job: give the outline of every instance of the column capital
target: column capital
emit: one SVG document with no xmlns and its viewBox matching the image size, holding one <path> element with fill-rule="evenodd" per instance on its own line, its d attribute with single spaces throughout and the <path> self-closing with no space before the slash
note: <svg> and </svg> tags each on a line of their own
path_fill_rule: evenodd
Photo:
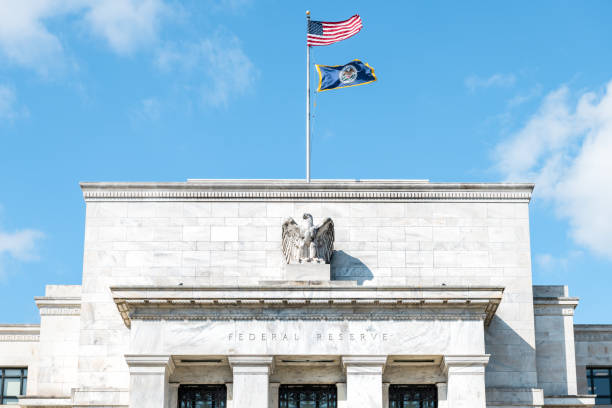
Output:
<svg viewBox="0 0 612 408">
<path fill-rule="evenodd" d="M 450 371 L 455 371 L 468 374 L 483 373 L 484 375 L 484 370 L 489 360 L 490 354 L 484 354 L 480 355 L 444 355 L 440 366 L 442 371 L 446 374 Z"/>
<path fill-rule="evenodd" d="M 228 356 L 228 361 L 230 366 L 235 373 L 239 371 L 246 375 L 247 371 L 253 374 L 270 374 L 274 368 L 274 356 Z M 246 371 L 242 370 L 243 368 L 247 369 Z"/>
<path fill-rule="evenodd" d="M 175 367 L 174 361 L 170 355 L 161 355 L 127 354 L 124 357 L 131 373 L 136 372 L 143 373 L 148 372 L 152 373 L 163 372 L 168 369 L 168 374 L 170 374 L 174 371 Z"/>
</svg>

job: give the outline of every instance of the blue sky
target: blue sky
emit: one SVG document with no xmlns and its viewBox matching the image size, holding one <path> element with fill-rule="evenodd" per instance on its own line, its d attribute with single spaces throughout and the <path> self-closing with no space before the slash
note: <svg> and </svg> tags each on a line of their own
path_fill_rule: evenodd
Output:
<svg viewBox="0 0 612 408">
<path fill-rule="evenodd" d="M 312 178 L 424 178 L 433 181 L 532 181 L 537 183 L 531 206 L 531 236 L 535 284 L 569 284 L 571 294 L 583 298 L 575 316 L 578 323 L 612 323 L 610 294 L 612 257 L 612 106 L 611 2 L 607 1 L 422 2 L 222 0 L 106 0 L 27 0 L 0 2 L 0 322 L 37 322 L 37 312 L 32 297 L 44 294 L 44 284 L 79 284 L 82 271 L 84 208 L 78 181 L 182 181 L 188 178 L 304 178 L 305 10 L 310 9 L 314 19 L 341 20 L 359 12 L 365 28 L 349 41 L 313 50 L 314 62 L 333 65 L 359 58 L 373 66 L 380 80 L 374 84 L 322 93 L 314 98 Z"/>
</svg>

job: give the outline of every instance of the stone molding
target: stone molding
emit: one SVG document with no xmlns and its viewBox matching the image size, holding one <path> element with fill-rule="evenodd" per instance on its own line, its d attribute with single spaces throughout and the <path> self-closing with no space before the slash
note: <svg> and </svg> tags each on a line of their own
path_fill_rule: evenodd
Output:
<svg viewBox="0 0 612 408">
<path fill-rule="evenodd" d="M 228 362 L 234 374 L 247 375 L 268 375 L 272 373 L 274 369 L 274 356 L 228 356 Z"/>
<path fill-rule="evenodd" d="M 483 354 L 481 355 L 447 355 L 443 356 L 440 368 L 444 374 L 449 374 L 450 371 L 454 375 L 463 375 L 461 374 L 469 375 L 480 374 L 484 375 L 485 368 L 488 363 L 490 356 L 489 354 Z"/>
<path fill-rule="evenodd" d="M 127 182 L 123 183 L 103 182 L 92 183 L 88 182 L 80 183 L 85 201 L 268 201 L 446 201 L 529 202 L 534 185 L 524 183 L 432 183 L 425 181 L 397 180 L 314 180 L 310 183 L 300 180 L 191 180 L 186 182 Z"/>
<path fill-rule="evenodd" d="M 72 407 L 72 401 L 70 396 L 43 396 L 30 395 L 26 396 L 20 396 L 18 400 L 18 406 L 23 407 L 35 407 L 39 408 L 56 407 Z"/>
<path fill-rule="evenodd" d="M 49 297 L 45 296 L 43 297 L 35 297 L 35 302 L 40 312 L 40 316 L 76 316 L 80 315 L 81 305 L 81 297 Z"/>
<path fill-rule="evenodd" d="M 514 387 L 486 387 L 486 398 L 488 406 L 499 406 L 506 407 L 510 406 L 529 407 L 536 407 L 541 408 L 544 404 L 544 397 L 543 390 L 538 388 Z"/>
<path fill-rule="evenodd" d="M 0 325 L 0 342 L 38 342 L 40 337 L 40 325 L 20 324 L 7 324 L 5 325 Z"/>
<path fill-rule="evenodd" d="M 579 324 L 575 324 L 574 327 L 574 336 L 576 342 L 583 341 L 612 341 L 612 325 L 597 325 Z"/>
<path fill-rule="evenodd" d="M 575 308 L 576 308 L 579 302 L 579 298 L 575 297 L 534 297 L 533 302 L 535 316 L 573 316 Z"/>
<path fill-rule="evenodd" d="M 211 287 L 111 287 L 112 295 L 126 326 L 130 328 L 132 319 L 143 320 L 346 320 L 483 320 L 486 325 L 490 322 L 502 298 L 503 288 L 475 287 L 364 287 L 295 285 L 297 286 L 260 286 L 238 287 L 233 286 Z"/>
<path fill-rule="evenodd" d="M 170 355 L 150 355 L 130 354 L 126 354 L 125 359 L 131 373 L 136 374 L 163 374 L 167 369 L 169 375 L 174 371 L 175 367 L 174 361 Z"/>
<path fill-rule="evenodd" d="M 546 408 L 581 408 L 595 405 L 595 395 L 563 395 L 559 396 L 544 396 L 544 404 Z"/>
</svg>

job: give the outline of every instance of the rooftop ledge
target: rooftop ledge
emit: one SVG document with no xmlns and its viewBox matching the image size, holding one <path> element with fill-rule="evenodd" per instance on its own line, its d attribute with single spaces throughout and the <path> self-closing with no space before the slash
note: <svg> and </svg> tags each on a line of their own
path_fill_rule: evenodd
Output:
<svg viewBox="0 0 612 408">
<path fill-rule="evenodd" d="M 169 201 L 173 200 L 196 201 L 328 201 L 503 201 L 526 202 L 530 200 L 534 185 L 527 183 L 433 183 L 426 180 L 312 180 L 309 184 L 304 180 L 218 180 L 190 179 L 185 182 L 84 182 L 80 183 L 86 201 Z"/>
<path fill-rule="evenodd" d="M 469 286 L 403 287 L 390 286 L 384 287 L 353 286 L 329 283 L 322 285 L 316 282 L 305 284 L 290 281 L 287 285 L 265 284 L 255 286 L 173 287 L 122 286 L 110 288 L 114 300 L 126 326 L 131 327 L 132 320 L 360 320 L 483 320 L 486 326 L 490 323 L 502 298 L 504 289 L 500 287 Z"/>
</svg>

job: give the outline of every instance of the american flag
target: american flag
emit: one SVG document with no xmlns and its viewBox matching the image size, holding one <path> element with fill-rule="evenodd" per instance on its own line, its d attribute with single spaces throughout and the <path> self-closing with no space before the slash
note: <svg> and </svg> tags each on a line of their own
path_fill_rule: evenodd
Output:
<svg viewBox="0 0 612 408">
<path fill-rule="evenodd" d="M 346 39 L 354 35 L 360 31 L 362 27 L 362 22 L 359 15 L 355 15 L 344 21 L 336 22 L 308 21 L 307 46 L 320 46 L 332 44 Z"/>
</svg>

